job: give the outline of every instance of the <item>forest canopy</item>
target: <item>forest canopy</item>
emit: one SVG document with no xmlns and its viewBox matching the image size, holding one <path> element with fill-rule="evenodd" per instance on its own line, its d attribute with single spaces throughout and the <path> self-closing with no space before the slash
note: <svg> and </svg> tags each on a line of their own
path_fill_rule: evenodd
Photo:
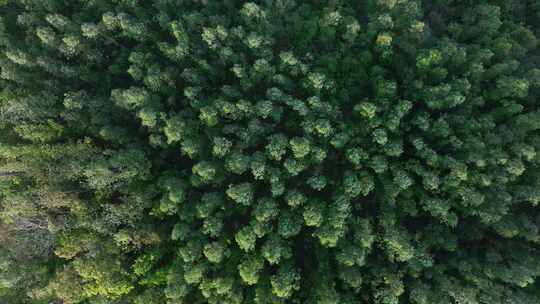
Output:
<svg viewBox="0 0 540 304">
<path fill-rule="evenodd" d="M 519 304 L 540 304 L 540 0 L 91 0 L 0 0 L 0 302 L 10 304 L 244 304 Z"/>
</svg>

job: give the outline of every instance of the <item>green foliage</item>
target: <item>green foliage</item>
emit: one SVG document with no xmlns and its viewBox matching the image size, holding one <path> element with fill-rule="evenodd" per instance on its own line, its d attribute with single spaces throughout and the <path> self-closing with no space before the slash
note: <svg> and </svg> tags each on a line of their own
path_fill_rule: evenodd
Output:
<svg viewBox="0 0 540 304">
<path fill-rule="evenodd" d="M 323 304 L 540 303 L 540 132 L 540 6 L 537 1 L 367 0 L 268 1 L 0 0 L 0 303 L 143 304 L 163 303 L 258 304 L 312 303 Z"/>
</svg>

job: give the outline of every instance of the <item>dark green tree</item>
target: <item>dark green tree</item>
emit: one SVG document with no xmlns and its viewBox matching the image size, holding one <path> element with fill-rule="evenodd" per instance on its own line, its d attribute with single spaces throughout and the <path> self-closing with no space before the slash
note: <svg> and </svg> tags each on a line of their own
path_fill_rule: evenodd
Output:
<svg viewBox="0 0 540 304">
<path fill-rule="evenodd" d="M 439 0 L 263 0 L 259 1 L 159 0 L 0 0 L 0 303 L 144 304 L 151 303 L 271 304 L 300 303 L 336 304 L 540 303 L 540 85 L 540 5 L 534 0 L 489 0 L 467 1 Z"/>
</svg>

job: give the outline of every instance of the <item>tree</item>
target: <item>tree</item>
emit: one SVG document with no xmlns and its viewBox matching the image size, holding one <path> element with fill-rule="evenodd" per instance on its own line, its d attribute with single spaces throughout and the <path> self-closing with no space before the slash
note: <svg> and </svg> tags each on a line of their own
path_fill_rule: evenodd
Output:
<svg viewBox="0 0 540 304">
<path fill-rule="evenodd" d="M 367 0 L 269 1 L 0 0 L 0 302 L 12 303 L 329 303 L 540 303 L 540 208 L 540 153 L 540 49 L 540 6 L 534 1 Z"/>
</svg>

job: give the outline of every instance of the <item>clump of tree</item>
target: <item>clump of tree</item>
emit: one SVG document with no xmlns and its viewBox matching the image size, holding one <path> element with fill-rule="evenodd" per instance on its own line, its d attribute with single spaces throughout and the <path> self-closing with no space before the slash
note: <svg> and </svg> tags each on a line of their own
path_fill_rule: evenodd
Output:
<svg viewBox="0 0 540 304">
<path fill-rule="evenodd" d="M 440 304 L 540 303 L 540 50 L 540 6 L 536 0 L 305 0 L 217 1 L 211 0 L 0 0 L 0 303 L 162 304 L 199 303 Z"/>
</svg>

